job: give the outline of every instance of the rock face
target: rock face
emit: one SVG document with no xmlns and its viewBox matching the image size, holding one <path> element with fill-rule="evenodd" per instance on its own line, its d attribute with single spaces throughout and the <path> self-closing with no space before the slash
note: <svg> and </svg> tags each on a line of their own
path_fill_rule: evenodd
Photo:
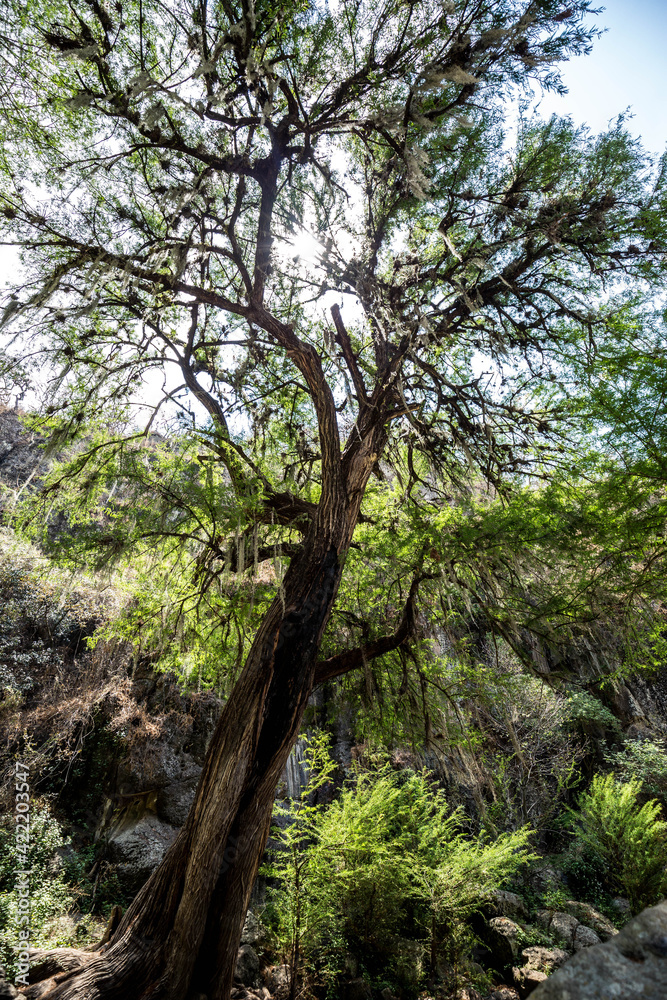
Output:
<svg viewBox="0 0 667 1000">
<path fill-rule="evenodd" d="M 531 994 L 533 1000 L 664 1000 L 667 996 L 667 901 L 642 912 L 607 942 L 580 951 Z"/>
<path fill-rule="evenodd" d="M 147 812 L 134 823 L 130 823 L 119 830 L 113 830 L 108 840 L 108 850 L 110 859 L 115 863 L 118 876 L 125 889 L 129 892 L 136 892 L 146 880 L 162 858 L 165 852 L 174 840 L 178 832 L 176 828 L 163 822 L 153 813 Z"/>
<path fill-rule="evenodd" d="M 246 916 L 241 936 L 241 945 L 247 944 L 255 946 L 261 943 L 265 937 L 265 931 L 263 926 L 253 911 L 249 909 Z"/>
<path fill-rule="evenodd" d="M 47 464 L 44 459 L 44 453 L 39 446 L 46 440 L 38 436 L 27 429 L 22 420 L 19 411 L 0 405 L 0 480 L 11 488 L 15 488 L 23 484 L 32 476 L 33 478 L 46 470 Z"/>
<path fill-rule="evenodd" d="M 159 790 L 157 798 L 157 811 L 161 818 L 174 826 L 179 827 L 184 824 L 194 797 L 199 775 L 199 768 L 196 773 L 192 776 L 164 787 Z"/>
</svg>

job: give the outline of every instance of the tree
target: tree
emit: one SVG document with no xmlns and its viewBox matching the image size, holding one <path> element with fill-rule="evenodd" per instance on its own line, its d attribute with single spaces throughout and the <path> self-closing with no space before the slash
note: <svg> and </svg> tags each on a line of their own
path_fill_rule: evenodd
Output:
<svg viewBox="0 0 667 1000">
<path fill-rule="evenodd" d="M 653 905 L 663 897 L 665 889 L 665 841 L 667 834 L 667 823 L 660 819 L 661 809 L 658 800 L 652 799 L 640 806 L 638 799 L 642 783 L 634 777 L 627 783 L 620 783 L 613 774 L 604 775 L 594 775 L 590 788 L 579 798 L 579 810 L 572 812 L 576 831 L 585 851 L 599 866 L 612 890 L 625 893 L 629 898 L 634 914 L 646 906 Z"/>
<path fill-rule="evenodd" d="M 558 61 L 587 50 L 595 32 L 582 23 L 590 4 L 538 0 L 271 2 L 123 0 L 12 2 L 3 8 L 2 220 L 7 242 L 22 249 L 22 277 L 7 292 L 3 323 L 14 339 L 3 361 L 3 378 L 38 362 L 62 436 L 75 437 L 90 411 L 110 412 L 153 372 L 166 372 L 163 399 L 181 405 L 184 391 L 196 402 L 192 433 L 223 467 L 245 517 L 239 537 L 285 525 L 293 539 L 289 566 L 260 625 L 214 734 L 189 818 L 171 851 L 126 912 L 111 941 L 96 953 L 68 957 L 68 975 L 30 992 L 50 997 L 229 996 L 242 917 L 268 832 L 275 787 L 313 687 L 405 642 L 414 623 L 420 583 L 443 570 L 437 549 L 419 547 L 397 630 L 317 661 L 370 478 L 384 476 L 381 460 L 399 448 L 408 468 L 407 495 L 417 486 L 442 501 L 470 481 L 470 468 L 498 497 L 557 466 L 568 415 L 567 401 L 548 388 L 570 358 L 601 334 L 638 283 L 653 289 L 664 274 L 665 181 L 623 131 L 622 122 L 597 139 L 566 121 L 538 122 L 522 111 L 511 153 L 512 125 L 503 124 L 507 104 L 533 81 L 559 88 Z M 281 472 L 243 444 L 228 420 L 238 405 L 250 416 L 256 441 L 279 413 L 292 465 Z M 301 495 L 299 469 L 308 469 L 311 497 Z"/>
</svg>

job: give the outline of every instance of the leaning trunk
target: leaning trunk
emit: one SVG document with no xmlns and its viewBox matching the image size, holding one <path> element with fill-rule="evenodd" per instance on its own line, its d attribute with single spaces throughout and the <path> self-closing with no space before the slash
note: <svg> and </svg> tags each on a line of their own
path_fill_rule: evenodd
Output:
<svg viewBox="0 0 667 1000">
<path fill-rule="evenodd" d="M 320 640 L 341 578 L 340 547 L 350 537 L 352 525 L 338 525 L 338 539 L 330 531 L 311 537 L 290 566 L 280 592 L 262 623 L 240 678 L 222 712 L 214 733 L 189 816 L 174 845 L 130 906 L 112 940 L 99 952 L 82 957 L 75 967 L 30 988 L 29 996 L 48 995 L 49 1000 L 156 997 L 183 1000 L 192 992 L 203 992 L 212 1000 L 229 997 L 243 918 L 268 834 L 276 785 L 297 734 L 312 689 Z"/>
</svg>

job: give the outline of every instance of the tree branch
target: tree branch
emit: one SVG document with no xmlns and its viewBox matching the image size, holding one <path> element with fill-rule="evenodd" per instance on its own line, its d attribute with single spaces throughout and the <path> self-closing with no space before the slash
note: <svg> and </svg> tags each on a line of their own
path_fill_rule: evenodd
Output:
<svg viewBox="0 0 667 1000">
<path fill-rule="evenodd" d="M 424 580 L 436 578 L 436 574 L 421 574 L 413 579 L 398 628 L 392 635 L 382 637 L 350 650 L 343 651 L 319 662 L 316 669 L 314 685 L 317 685 L 358 668 L 373 659 L 399 648 L 413 634 L 416 619 L 415 608 L 419 587 Z"/>
<path fill-rule="evenodd" d="M 339 306 L 335 303 L 331 308 L 331 312 L 337 333 L 335 339 L 343 351 L 345 361 L 353 381 L 358 398 L 360 406 L 367 404 L 367 397 L 366 388 L 353 351 L 349 335 L 343 323 Z"/>
</svg>

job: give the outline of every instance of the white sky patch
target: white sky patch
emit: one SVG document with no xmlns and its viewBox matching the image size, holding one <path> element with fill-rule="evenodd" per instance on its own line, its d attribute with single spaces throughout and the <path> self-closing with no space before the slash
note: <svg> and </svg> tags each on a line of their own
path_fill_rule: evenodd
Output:
<svg viewBox="0 0 667 1000">
<path fill-rule="evenodd" d="M 277 256 L 282 256 L 314 265 L 319 263 L 326 248 L 305 228 L 301 232 L 294 236 L 293 240 L 276 242 Z"/>
</svg>

